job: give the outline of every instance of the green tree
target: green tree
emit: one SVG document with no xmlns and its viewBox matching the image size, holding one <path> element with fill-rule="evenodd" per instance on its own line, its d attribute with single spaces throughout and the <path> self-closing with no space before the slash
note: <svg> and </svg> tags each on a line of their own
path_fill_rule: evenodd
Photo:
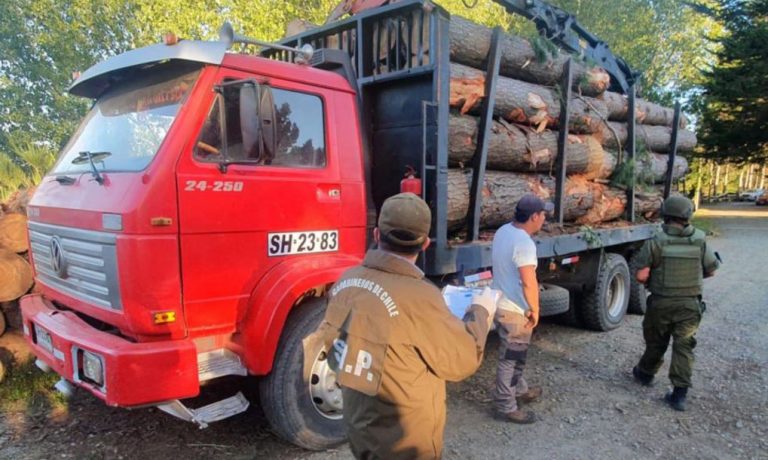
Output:
<svg viewBox="0 0 768 460">
<path fill-rule="evenodd" d="M 768 158 L 768 54 L 768 0 L 722 0 L 718 10 L 712 12 L 725 22 L 729 34 L 721 40 L 722 48 L 718 54 L 719 64 L 706 74 L 707 80 L 704 86 L 701 129 L 700 134 L 705 156 L 739 162 L 765 162 Z"/>
</svg>

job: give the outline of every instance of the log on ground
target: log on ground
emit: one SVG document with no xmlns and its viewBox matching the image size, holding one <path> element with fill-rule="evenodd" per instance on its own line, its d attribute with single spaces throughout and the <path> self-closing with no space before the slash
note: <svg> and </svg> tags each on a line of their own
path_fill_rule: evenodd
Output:
<svg viewBox="0 0 768 460">
<path fill-rule="evenodd" d="M 494 114 L 510 122 L 533 125 L 540 131 L 548 128 L 555 128 L 559 125 L 560 101 L 558 94 L 550 88 L 504 77 L 498 77 L 494 106 Z M 459 109 L 462 114 L 470 113 L 477 114 L 481 107 L 482 99 L 485 95 L 485 72 L 459 64 L 451 63 L 450 105 Z M 570 106 L 570 114 L 569 131 L 575 133 L 592 133 L 599 132 L 608 115 L 606 104 L 598 99 L 584 97 L 572 99 Z"/>
<path fill-rule="evenodd" d="M 494 121 L 490 133 L 487 163 L 487 169 L 505 171 L 553 173 L 558 149 L 558 132 L 549 130 L 539 132 L 526 126 Z M 569 134 L 567 138 L 566 160 L 567 174 L 581 174 L 590 179 L 609 177 L 615 166 L 616 157 L 604 151 L 599 142 L 591 136 Z M 451 166 L 469 167 L 477 146 L 479 118 L 451 113 L 449 121 L 449 162 Z"/>
<path fill-rule="evenodd" d="M 10 213 L 0 217 L 0 248 L 4 248 L 13 252 L 18 253 L 24 252 L 28 249 L 27 228 L 27 219 L 25 215 L 16 213 Z"/>
<path fill-rule="evenodd" d="M 530 42 L 524 38 L 504 33 L 501 37 L 500 49 L 501 53 L 500 64 L 500 75 L 534 83 L 554 86 L 559 84 L 568 55 L 557 53 L 542 60 Z M 492 29 L 475 23 L 459 16 L 452 16 L 449 26 L 451 60 L 471 67 L 485 69 L 491 43 Z M 610 85 L 610 76 L 602 67 L 588 66 L 574 58 L 572 66 L 574 90 L 588 96 L 596 96 L 602 94 Z"/>
<path fill-rule="evenodd" d="M 671 134 L 672 128 L 665 126 L 641 125 L 636 125 L 636 139 L 637 145 L 641 145 L 651 151 L 659 153 L 668 153 L 671 146 Z M 594 134 L 605 148 L 612 149 L 622 148 L 626 142 L 628 137 L 628 127 L 626 123 L 614 122 L 611 121 L 601 124 L 600 130 Z M 696 133 L 685 129 L 678 130 L 678 140 L 677 151 L 682 152 L 688 152 L 693 150 L 697 143 Z"/>
<path fill-rule="evenodd" d="M 27 293 L 32 286 L 33 282 L 32 270 L 28 262 L 22 257 L 7 249 L 0 248 L 0 302 L 7 302 L 18 298 Z"/>
</svg>

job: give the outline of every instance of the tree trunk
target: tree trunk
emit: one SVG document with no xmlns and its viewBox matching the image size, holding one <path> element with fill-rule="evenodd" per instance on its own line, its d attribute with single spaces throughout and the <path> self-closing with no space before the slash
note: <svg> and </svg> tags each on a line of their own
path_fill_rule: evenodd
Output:
<svg viewBox="0 0 768 460">
<path fill-rule="evenodd" d="M 558 146 L 558 132 L 547 130 L 539 133 L 529 127 L 493 121 L 489 141 L 487 169 L 496 170 L 526 172 L 554 172 Z M 567 139 L 566 162 L 568 174 L 582 174 L 589 179 L 609 177 L 615 166 L 615 157 L 605 152 L 600 144 L 591 136 L 569 135 Z M 475 153 L 479 119 L 474 117 L 451 114 L 449 128 L 449 162 L 451 166 L 471 167 L 471 161 Z"/>
<path fill-rule="evenodd" d="M 636 101 L 636 122 L 640 124 L 651 125 L 658 125 L 672 127 L 674 116 L 674 110 L 670 108 L 666 108 L 654 103 L 638 98 Z M 628 122 L 628 98 L 618 93 L 607 91 L 598 97 L 605 103 L 608 110 L 608 120 Z M 686 128 L 689 122 L 685 116 L 681 113 L 680 124 L 679 128 Z"/>
<path fill-rule="evenodd" d="M 744 187 L 744 177 L 745 179 L 744 172 L 744 167 L 742 166 L 739 170 L 739 177 L 738 184 L 737 195 L 741 195 L 742 192 Z"/>
<path fill-rule="evenodd" d="M 710 176 L 709 191 L 708 191 L 710 201 L 714 196 L 714 168 L 715 166 L 714 161 L 710 160 Z"/>
<path fill-rule="evenodd" d="M 724 173 L 724 181 L 723 185 L 722 194 L 726 194 L 728 193 L 729 179 L 729 165 L 730 164 L 726 163 Z"/>
<path fill-rule="evenodd" d="M 765 183 L 766 170 L 766 166 L 764 164 L 761 169 L 760 185 L 759 188 L 764 189 Z"/>
<path fill-rule="evenodd" d="M 718 165 L 716 165 L 715 173 L 714 186 L 714 195 L 717 196 L 717 193 L 719 189 L 720 179 L 720 175 L 721 167 L 718 163 Z"/>
<path fill-rule="evenodd" d="M 500 75 L 538 84 L 554 86 L 559 84 L 568 55 L 558 53 L 554 57 L 546 56 L 545 60 L 540 60 L 530 41 L 520 37 L 503 33 L 500 45 L 501 56 L 500 61 Z M 472 22 L 459 16 L 452 16 L 449 26 L 451 61 L 479 69 L 485 69 L 491 43 L 492 29 Z M 588 67 L 575 58 L 572 62 L 573 82 L 574 90 L 588 96 L 596 96 L 604 92 L 610 85 L 610 75 L 601 67 Z M 538 52 L 539 56 L 547 53 Z"/>
<path fill-rule="evenodd" d="M 643 145 L 649 150 L 654 152 L 665 153 L 669 152 L 671 145 L 671 128 L 664 126 L 636 125 L 636 137 L 638 146 Z M 600 124 L 600 131 L 594 134 L 606 148 L 615 149 L 623 148 L 628 138 L 627 123 L 611 122 Z M 695 133 L 688 130 L 682 129 L 678 131 L 678 139 L 677 152 L 686 152 L 691 151 L 695 148 L 697 141 Z"/>
<path fill-rule="evenodd" d="M 698 164 L 697 173 L 697 177 L 694 196 L 694 205 L 695 209 L 699 209 L 700 204 L 701 200 L 701 192 L 702 186 L 703 168 L 702 161 L 700 158 L 697 162 Z"/>
<path fill-rule="evenodd" d="M 0 248 L 4 248 L 16 253 L 20 253 L 28 250 L 27 228 L 27 219 L 25 215 L 14 213 L 9 213 L 0 218 Z"/>
<path fill-rule="evenodd" d="M 533 125 L 541 132 L 548 127 L 558 127 L 560 111 L 560 97 L 553 89 L 500 76 L 497 82 L 494 114 L 510 122 Z M 462 114 L 477 113 L 480 109 L 485 90 L 485 72 L 473 68 L 453 63 L 451 67 L 450 105 L 459 108 Z M 603 102 L 592 98 L 579 98 L 571 100 L 570 109 L 570 122 L 569 131 L 576 133 L 596 133 L 607 117 L 607 108 Z"/>
<path fill-rule="evenodd" d="M 27 293 L 32 286 L 33 282 L 33 277 L 31 268 L 24 258 L 7 249 L 0 248 L 0 302 L 7 302 L 18 298 Z"/>
<path fill-rule="evenodd" d="M 555 192 L 555 180 L 547 175 L 491 171 L 487 171 L 482 192 L 483 202 L 481 210 L 481 228 L 495 228 L 513 220 L 516 203 L 524 194 L 532 193 L 544 199 L 553 200 Z M 617 219 L 623 215 L 626 205 L 626 192 L 621 190 L 587 180 L 584 176 L 575 175 L 567 178 L 563 205 L 564 213 L 564 220 L 586 225 L 592 225 Z M 471 184 L 472 174 L 470 169 L 460 170 L 452 169 L 448 171 L 448 224 L 450 229 L 455 230 L 461 229 L 465 225 L 469 202 L 469 188 Z M 653 214 L 657 214 L 661 203 L 661 192 L 652 192 L 647 194 L 637 194 L 636 208 L 639 213 L 649 217 Z"/>
</svg>

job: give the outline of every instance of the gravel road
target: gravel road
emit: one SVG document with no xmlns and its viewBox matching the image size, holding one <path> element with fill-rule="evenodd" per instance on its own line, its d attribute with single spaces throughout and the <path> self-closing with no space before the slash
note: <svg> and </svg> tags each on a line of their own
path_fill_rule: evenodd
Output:
<svg viewBox="0 0 768 460">
<path fill-rule="evenodd" d="M 705 297 L 709 306 L 698 334 L 697 361 L 687 412 L 681 414 L 667 408 L 661 398 L 667 389 L 666 363 L 654 387 L 641 387 L 633 382 L 629 371 L 642 351 L 641 316 L 628 316 L 623 327 L 609 333 L 595 333 L 549 323 L 542 324 L 535 333 L 526 374 L 530 383 L 544 385 L 544 399 L 530 406 L 541 419 L 533 425 L 523 427 L 503 423 L 490 417 L 489 396 L 495 370 L 495 353 L 489 353 L 480 371 L 465 382 L 449 385 L 445 457 L 451 459 L 539 458 L 558 459 L 631 458 L 768 459 L 768 275 L 768 212 L 751 204 L 728 204 L 703 209 L 699 214 L 714 221 L 719 234 L 709 240 L 726 262 L 715 278 L 705 281 Z M 81 391 L 63 412 L 37 407 L 0 415 L 0 459 L 49 458 L 261 458 L 352 459 L 347 447 L 324 453 L 309 453 L 280 441 L 270 433 L 258 408 L 200 431 L 153 409 L 127 410 L 108 408 Z M 495 337 L 488 346 L 496 347 Z"/>
</svg>

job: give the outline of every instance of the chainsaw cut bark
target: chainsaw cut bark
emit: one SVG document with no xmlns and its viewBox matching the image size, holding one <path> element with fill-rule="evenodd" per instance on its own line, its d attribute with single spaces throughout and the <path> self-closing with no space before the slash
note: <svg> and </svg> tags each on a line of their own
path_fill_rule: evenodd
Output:
<svg viewBox="0 0 768 460">
<path fill-rule="evenodd" d="M 499 77 L 497 83 L 494 113 L 510 122 L 532 125 L 540 132 L 549 127 L 554 128 L 559 124 L 560 104 L 559 97 L 553 89 L 504 77 Z M 459 108 L 461 114 L 478 113 L 485 90 L 485 72 L 459 64 L 451 63 L 450 106 Z M 598 132 L 609 114 L 605 102 L 592 98 L 583 97 L 572 100 L 570 106 L 570 118 L 569 131 L 575 133 L 591 133 Z"/>
<path fill-rule="evenodd" d="M 7 249 L 0 248 L 0 302 L 10 301 L 18 298 L 25 294 L 32 287 L 33 281 L 33 277 L 31 268 L 24 258 Z"/>
<path fill-rule="evenodd" d="M 666 126 L 640 125 L 636 125 L 636 137 L 638 145 L 643 145 L 650 151 L 661 153 L 665 153 L 669 152 L 671 141 L 671 128 Z M 594 134 L 604 147 L 610 149 L 617 149 L 622 148 L 628 139 L 627 123 L 613 122 L 609 122 L 601 124 L 600 131 Z M 678 140 L 677 151 L 682 152 L 688 152 L 693 150 L 697 143 L 696 133 L 685 129 L 678 130 Z M 619 144 L 621 145 L 617 145 L 617 136 Z"/>
<path fill-rule="evenodd" d="M 514 207 L 521 197 L 530 192 L 545 199 L 554 196 L 554 179 L 545 175 L 487 171 L 482 191 L 483 199 L 481 215 L 481 228 L 495 228 L 511 221 L 514 216 Z M 453 169 L 448 171 L 448 210 L 447 214 L 449 229 L 460 229 L 466 221 L 469 203 L 469 189 L 472 178 L 471 169 L 459 170 Z M 588 188 L 569 179 L 566 186 L 567 190 L 565 204 L 566 220 L 573 220 L 587 212 L 592 204 Z"/>
<path fill-rule="evenodd" d="M 26 216 L 18 213 L 10 213 L 0 217 L 0 248 L 4 248 L 13 252 L 18 253 L 25 252 L 28 248 L 28 243 L 26 226 L 27 220 Z"/>
<path fill-rule="evenodd" d="M 558 54 L 553 57 L 547 57 L 545 61 L 540 61 L 531 43 L 524 38 L 503 33 L 501 37 L 500 75 L 534 83 L 554 86 L 559 84 L 568 55 Z M 476 68 L 486 68 L 486 62 L 491 44 L 492 29 L 472 22 L 462 17 L 453 15 L 449 25 L 451 61 Z M 586 66 L 575 57 L 572 62 L 573 89 L 587 96 L 596 96 L 602 94 L 610 85 L 610 76 L 603 68 Z"/>
<path fill-rule="evenodd" d="M 558 142 L 558 132 L 547 130 L 540 133 L 529 127 L 494 121 L 490 133 L 487 165 L 487 169 L 507 171 L 554 173 Z M 599 142 L 591 136 L 578 135 L 569 135 L 567 139 L 566 162 L 568 174 L 581 174 L 590 179 L 609 177 L 615 166 L 615 156 L 605 152 Z M 470 166 L 476 147 L 479 118 L 451 113 L 449 121 L 449 161 L 452 166 Z"/>
<path fill-rule="evenodd" d="M 532 193 L 546 200 L 554 200 L 555 183 L 553 178 L 547 175 L 492 171 L 487 171 L 482 192 L 483 200 L 480 223 L 482 228 L 495 228 L 513 220 L 516 203 L 524 194 Z M 591 181 L 580 175 L 567 177 L 564 200 L 564 220 L 586 225 L 594 225 L 617 219 L 623 216 L 626 208 L 626 191 Z M 472 178 L 471 170 L 450 169 L 448 173 L 448 225 L 451 230 L 458 230 L 465 226 L 469 203 L 469 189 Z M 650 193 L 636 193 L 636 213 L 649 217 L 658 212 L 661 204 L 661 194 L 654 191 Z"/>
</svg>

